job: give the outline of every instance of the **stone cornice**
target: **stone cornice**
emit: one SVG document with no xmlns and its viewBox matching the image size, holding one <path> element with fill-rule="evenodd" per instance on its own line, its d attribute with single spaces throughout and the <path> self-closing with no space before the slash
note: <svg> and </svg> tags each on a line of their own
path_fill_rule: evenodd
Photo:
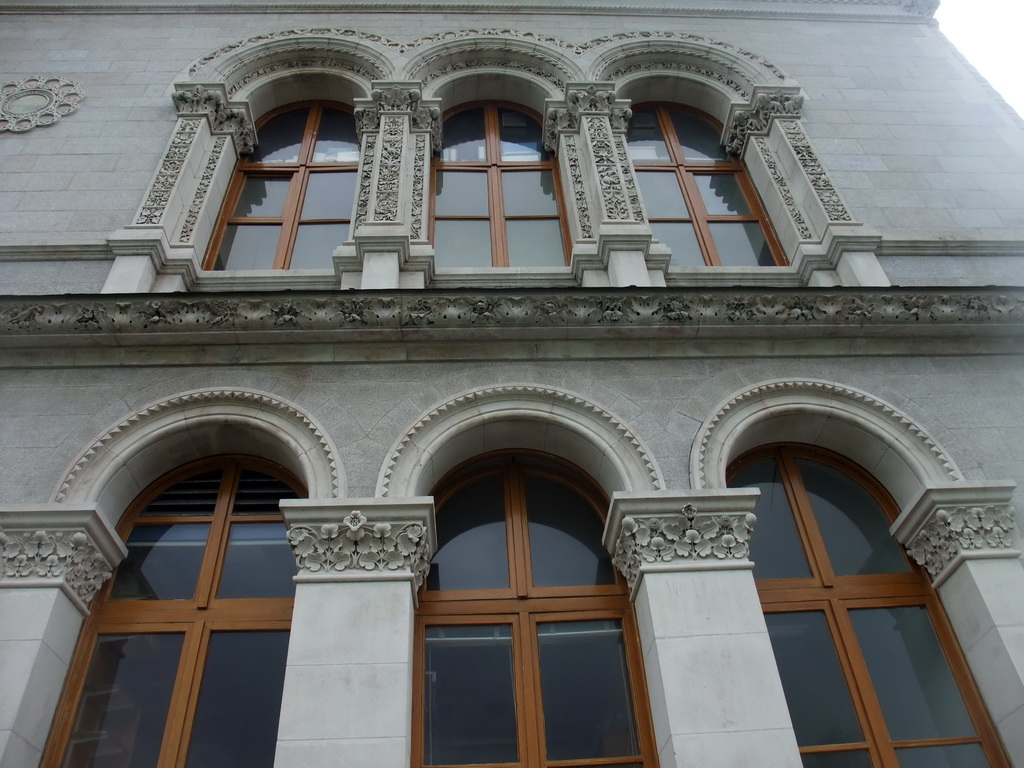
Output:
<svg viewBox="0 0 1024 768">
<path fill-rule="evenodd" d="M 669 16 L 741 16 L 790 18 L 923 21 L 931 19 L 938 4 L 937 0 L 683 0 L 649 0 L 642 4 L 625 6 L 614 0 L 555 0 L 547 3 L 531 2 L 517 4 L 516 13 L 551 14 L 595 14 L 664 17 Z M 170 0 L 91 0 L 23 0 L 6 4 L 0 10 L 0 14 L 81 13 L 86 14 L 135 13 L 185 14 L 206 13 L 323 13 L 332 12 L 359 13 L 483 13 L 508 14 L 508 4 L 495 0 L 477 0 L 469 2 L 454 0 L 427 0 L 415 3 L 399 0 L 378 0 L 374 2 L 341 2 L 337 0 L 297 0 L 293 2 L 278 0 L 192 0 L 185 2 Z"/>
<path fill-rule="evenodd" d="M 535 338 L 546 339 L 645 338 L 649 339 L 939 337 L 1020 336 L 1024 326 L 1024 289 L 746 289 L 694 289 L 511 290 L 356 292 L 260 292 L 217 294 L 113 295 L 18 297 L 0 298 L 0 347 L 30 347 L 87 342 L 92 345 L 143 346 L 154 344 L 279 343 L 371 340 Z"/>
</svg>

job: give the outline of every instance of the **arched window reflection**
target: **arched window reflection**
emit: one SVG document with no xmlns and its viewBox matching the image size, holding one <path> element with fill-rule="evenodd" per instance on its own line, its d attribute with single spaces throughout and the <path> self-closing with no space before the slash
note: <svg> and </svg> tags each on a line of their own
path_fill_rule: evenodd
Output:
<svg viewBox="0 0 1024 768">
<path fill-rule="evenodd" d="M 933 591 L 924 574 L 910 564 L 888 530 L 898 511 L 884 489 L 860 468 L 831 453 L 804 446 L 784 445 L 754 451 L 735 462 L 729 473 L 730 487 L 757 487 L 762 492 L 755 510 L 758 521 L 751 549 L 761 601 L 804 764 L 808 768 L 983 768 L 1008 765 Z"/>
<path fill-rule="evenodd" d="M 415 766 L 503 764 L 537 767 L 568 761 L 575 765 L 654 766 L 646 699 L 634 693 L 643 689 L 635 625 L 625 588 L 602 545 L 601 499 L 583 477 L 535 457 L 516 457 L 465 469 L 436 492 L 438 547 L 428 579 L 419 597 Z"/>
</svg>

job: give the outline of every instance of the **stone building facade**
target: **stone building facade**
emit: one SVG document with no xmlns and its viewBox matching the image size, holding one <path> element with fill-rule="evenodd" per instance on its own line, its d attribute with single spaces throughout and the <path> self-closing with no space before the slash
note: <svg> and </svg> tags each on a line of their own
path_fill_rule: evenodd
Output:
<svg viewBox="0 0 1024 768">
<path fill-rule="evenodd" d="M 0 546 L 0 767 L 148 764 L 68 757 L 81 735 L 97 637 L 146 635 L 115 598 L 141 505 L 178 469 L 243 458 L 293 486 L 296 496 L 279 503 L 297 571 L 292 602 L 267 606 L 260 628 L 289 632 L 270 740 L 273 766 L 454 764 L 424 756 L 424 626 L 433 626 L 429 562 L 445 535 L 434 504 L 471 469 L 516 460 L 541 472 L 567 472 L 595 493 L 626 631 L 637 747 L 583 755 L 607 766 L 1024 766 L 1024 580 L 1014 507 L 1024 475 L 1024 293 L 1024 125 L 941 35 L 924 0 L 656 0 L 634 10 L 606 0 L 535 3 L 399 3 L 31 1 L 0 7 Z M 934 701 L 947 663 L 970 715 L 963 729 L 900 737 L 869 653 L 835 643 L 863 738 L 808 742 L 786 666 L 786 632 L 764 616 L 785 615 L 754 566 L 771 555 L 773 512 L 735 477 L 771 445 L 843 470 L 892 508 L 884 526 L 908 564 L 885 595 L 868 597 L 875 570 L 833 600 L 791 582 L 793 611 L 820 614 L 869 646 L 843 599 L 928 606 L 942 651 L 908 650 L 927 701 Z M 311 268 L 216 269 L 232 227 L 289 226 L 232 208 L 246 179 L 272 179 L 270 121 L 298 103 L 351 116 L 355 154 L 301 164 L 302 179 L 346 176 L 352 203 L 329 218 L 344 231 Z M 502 266 L 472 263 L 436 236 L 441 179 L 490 171 L 491 222 L 511 167 L 482 156 L 458 166 L 449 119 L 477 108 L 504 131 L 506 115 L 527 115 L 541 136 L 535 167 L 556 207 L 565 263 L 532 263 L 506 229 L 491 237 Z M 770 262 L 749 263 L 705 244 L 730 221 L 686 209 L 664 216 L 652 175 L 679 177 L 688 196 L 712 175 L 689 161 L 645 166 L 638 116 L 699 115 L 740 185 Z M 197 671 L 178 669 L 160 765 L 185 765 L 189 733 L 197 739 L 203 659 L 218 620 L 240 637 L 251 618 L 202 619 L 216 595 L 187 620 L 171 606 L 152 635 L 180 629 Z M 519 757 L 500 764 L 548 765 L 554 748 L 520 710 Z M 686 262 L 670 226 L 696 227 L 707 264 Z M 820 586 L 846 589 L 838 566 L 811 565 Z M 813 564 L 830 545 L 826 531 L 805 546 Z M 293 258 L 294 238 L 271 257 L 278 268 Z M 957 719 L 942 705 L 936 724 Z"/>
</svg>

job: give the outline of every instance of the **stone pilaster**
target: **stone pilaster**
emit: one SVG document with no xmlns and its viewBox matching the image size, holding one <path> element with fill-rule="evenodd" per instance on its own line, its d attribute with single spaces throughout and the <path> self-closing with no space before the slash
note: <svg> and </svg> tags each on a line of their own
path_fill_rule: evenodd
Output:
<svg viewBox="0 0 1024 768">
<path fill-rule="evenodd" d="M 281 504 L 299 570 L 297 582 L 275 764 L 277 768 L 337 766 L 339 754 L 351 765 L 371 765 L 381 768 L 406 768 L 410 761 L 413 639 L 415 592 L 426 573 L 435 547 L 432 498 L 366 499 L 285 500 Z"/>
<path fill-rule="evenodd" d="M 757 763 L 780 768 L 799 768 L 801 762 L 781 683 L 748 558 L 750 540 L 756 520 L 752 512 L 759 492 L 747 489 L 721 489 L 678 493 L 614 494 L 603 541 L 631 587 L 642 644 L 660 764 L 664 768 L 700 765 L 706 768 L 727 768 L 749 764 L 751 755 L 757 755 Z"/>
<path fill-rule="evenodd" d="M 929 573 L 1013 765 L 1024 765 L 1024 683 L 1024 572 L 1021 562 L 1020 538 L 1010 500 L 1016 487 L 1008 482 L 979 485 L 952 483 L 927 488 L 911 503 L 892 526 L 893 534 L 905 545 L 910 556 Z"/>
<path fill-rule="evenodd" d="M 82 622 L 92 600 L 126 552 L 123 544 L 92 507 L 71 507 L 59 504 L 14 506 L 0 510 L 0 692 L 0 698 L 11 706 L 0 706 L 0 767 L 5 768 L 31 768 L 38 764 Z"/>
<path fill-rule="evenodd" d="M 559 155 L 563 187 L 570 202 L 569 212 L 574 243 L 572 266 L 579 280 L 593 282 L 597 277 L 585 273 L 606 273 L 602 280 L 612 286 L 638 286 L 663 285 L 668 259 L 650 254 L 651 232 L 644 213 L 635 175 L 626 147 L 625 134 L 631 114 L 629 101 L 615 98 L 613 83 L 567 83 L 565 100 L 546 102 L 545 145 Z"/>
<path fill-rule="evenodd" d="M 361 145 L 361 157 L 353 227 L 353 242 L 335 250 L 335 263 L 344 286 L 383 289 L 402 287 L 424 287 L 432 274 L 433 254 L 427 241 L 427 220 L 430 158 L 433 150 L 440 148 L 440 101 L 422 99 L 420 82 L 377 81 L 369 99 L 355 99 L 355 113 Z M 358 277 L 346 277 L 346 273 L 357 273 Z"/>
</svg>

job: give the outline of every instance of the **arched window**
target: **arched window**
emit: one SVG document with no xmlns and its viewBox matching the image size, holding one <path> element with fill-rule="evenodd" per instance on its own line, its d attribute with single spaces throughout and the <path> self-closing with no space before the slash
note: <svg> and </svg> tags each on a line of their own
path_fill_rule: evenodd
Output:
<svg viewBox="0 0 1024 768">
<path fill-rule="evenodd" d="M 348 238 L 356 181 L 359 148 L 353 115 L 341 106 L 319 102 L 289 106 L 266 117 L 257 128 L 258 145 L 252 154 L 239 162 L 214 235 L 206 262 L 207 270 L 333 269 L 332 255 L 335 248 Z"/>
<path fill-rule="evenodd" d="M 551 461 L 519 456 L 480 463 L 445 481 L 436 495 L 438 548 L 420 598 L 417 621 L 417 655 L 414 766 L 502 765 L 529 768 L 562 765 L 655 766 L 655 760 L 635 624 L 626 590 L 601 543 L 603 526 L 598 511 L 603 505 L 590 484 Z"/>
<path fill-rule="evenodd" d="M 760 488 L 761 495 L 755 510 L 758 521 L 752 544 L 754 573 L 804 765 L 808 768 L 994 768 L 1008 765 L 926 575 L 913 566 L 887 530 L 897 511 L 885 491 L 865 471 L 835 455 L 805 446 L 783 445 L 754 451 L 738 460 L 730 469 L 730 486 Z"/>
<path fill-rule="evenodd" d="M 117 527 L 127 543 L 128 554 L 94 604 L 75 654 L 44 762 L 50 768 L 147 768 L 158 765 L 215 768 L 226 765 L 272 768 L 294 592 L 295 565 L 278 505 L 281 498 L 297 498 L 299 485 L 281 468 L 259 460 L 226 458 L 189 466 L 166 477 L 142 494 Z"/>
<path fill-rule="evenodd" d="M 635 107 L 627 133 L 627 143 L 654 236 L 672 249 L 672 265 L 680 267 L 706 266 L 773 266 L 785 264 L 780 248 L 754 189 L 739 158 L 729 158 L 720 142 L 721 128 L 705 116 L 679 107 L 660 105 Z"/>
<path fill-rule="evenodd" d="M 545 267 L 566 265 L 566 253 L 561 201 L 553 158 L 543 147 L 541 123 L 531 114 L 512 106 L 490 104 L 463 109 L 448 115 L 443 123 L 443 145 L 440 161 L 435 164 L 434 185 L 433 236 L 436 267 Z"/>
</svg>

